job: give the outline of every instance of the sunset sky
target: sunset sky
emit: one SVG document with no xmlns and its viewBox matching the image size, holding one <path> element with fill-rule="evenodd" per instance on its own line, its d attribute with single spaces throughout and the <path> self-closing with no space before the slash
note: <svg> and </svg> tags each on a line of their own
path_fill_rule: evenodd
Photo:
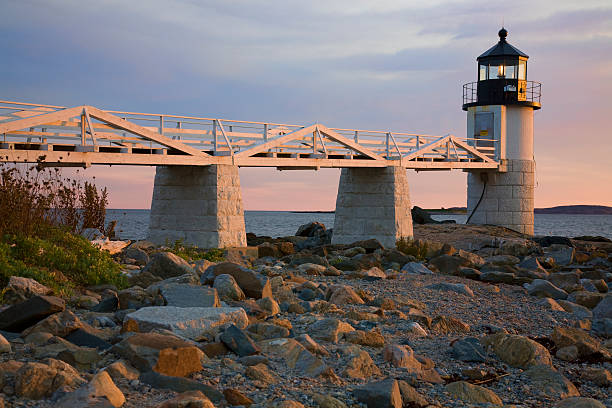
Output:
<svg viewBox="0 0 612 408">
<path fill-rule="evenodd" d="M 502 21 L 509 32 L 507 41 L 529 55 L 528 79 L 543 82 L 542 109 L 535 113 L 535 155 L 537 166 L 536 208 L 568 204 L 612 204 L 612 1 L 518 1 L 494 3 L 479 1 L 386 1 L 378 0 L 276 1 L 189 0 L 106 1 L 0 1 L 0 99 L 66 106 L 87 104 L 106 109 L 302 124 L 318 122 L 334 127 L 465 135 L 466 113 L 461 110 L 462 84 L 476 80 L 476 57 L 495 43 Z M 332 210 L 335 204 L 339 170 L 287 171 L 242 168 L 240 174 L 246 210 Z M 155 168 L 94 166 L 81 173 L 110 188 L 112 208 L 149 208 Z M 466 175 L 460 171 L 425 173 L 409 172 L 412 204 L 427 207 L 466 206 Z"/>
</svg>

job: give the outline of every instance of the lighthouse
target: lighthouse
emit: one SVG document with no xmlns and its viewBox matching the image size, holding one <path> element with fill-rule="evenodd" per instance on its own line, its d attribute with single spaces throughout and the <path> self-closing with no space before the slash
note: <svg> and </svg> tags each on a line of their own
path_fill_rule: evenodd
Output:
<svg viewBox="0 0 612 408">
<path fill-rule="evenodd" d="M 534 232 L 534 200 L 535 164 L 533 144 L 534 130 L 534 111 L 541 108 L 541 83 L 527 80 L 529 56 L 507 42 L 508 31 L 503 27 L 499 32 L 499 41 L 477 58 L 477 81 L 465 84 L 463 88 L 463 110 L 467 112 L 467 137 L 470 143 L 500 163 L 496 170 L 476 170 L 468 172 L 467 195 L 468 224 L 487 224 L 503 226 L 531 236 Z"/>
</svg>

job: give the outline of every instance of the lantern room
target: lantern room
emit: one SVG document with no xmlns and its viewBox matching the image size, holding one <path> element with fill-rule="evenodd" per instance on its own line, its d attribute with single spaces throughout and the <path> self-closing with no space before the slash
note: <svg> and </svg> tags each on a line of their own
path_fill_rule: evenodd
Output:
<svg viewBox="0 0 612 408">
<path fill-rule="evenodd" d="M 530 106 L 536 109 L 540 109 L 540 84 L 532 81 L 527 81 L 527 64 L 528 56 L 507 42 L 508 31 L 504 27 L 498 32 L 499 42 L 486 51 L 477 58 L 478 64 L 477 82 L 468 83 L 464 85 L 463 110 L 471 106 L 500 105 L 507 105 L 514 104 Z"/>
</svg>

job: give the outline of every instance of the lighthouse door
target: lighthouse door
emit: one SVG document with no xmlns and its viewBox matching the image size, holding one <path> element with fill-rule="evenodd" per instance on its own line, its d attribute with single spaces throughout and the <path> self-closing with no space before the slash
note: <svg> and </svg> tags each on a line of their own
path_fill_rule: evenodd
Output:
<svg viewBox="0 0 612 408">
<path fill-rule="evenodd" d="M 478 147 L 490 148 L 494 148 L 494 142 L 495 138 L 494 131 L 494 112 L 478 112 L 475 114 L 474 129 L 474 138 L 476 142 L 475 145 Z"/>
</svg>

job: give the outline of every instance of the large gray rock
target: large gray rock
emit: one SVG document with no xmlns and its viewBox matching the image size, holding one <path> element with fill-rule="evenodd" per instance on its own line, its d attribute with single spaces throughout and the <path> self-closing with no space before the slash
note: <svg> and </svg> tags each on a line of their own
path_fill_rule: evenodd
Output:
<svg viewBox="0 0 612 408">
<path fill-rule="evenodd" d="M 568 296 L 567 292 L 559 288 L 550 282 L 545 280 L 539 279 L 534 279 L 531 284 L 525 284 L 524 286 L 529 294 L 533 296 L 544 297 L 549 297 L 555 299 L 566 299 Z"/>
<path fill-rule="evenodd" d="M 46 296 L 51 295 L 52 290 L 33 279 L 15 276 L 11 276 L 7 285 L 3 292 L 3 303 L 12 304 L 24 301 L 34 296 Z"/>
<path fill-rule="evenodd" d="M 363 403 L 369 408 L 401 408 L 403 404 L 398 382 L 395 380 L 390 378 L 382 381 L 372 382 L 355 389 L 353 394 L 359 402 Z"/>
<path fill-rule="evenodd" d="M 187 378 L 168 376 L 152 371 L 144 373 L 139 377 L 140 381 L 157 389 L 168 389 L 179 393 L 196 390 L 201 392 L 214 402 L 219 402 L 223 399 L 223 394 L 214 388 L 199 381 L 192 380 Z"/>
<path fill-rule="evenodd" d="M 467 285 L 458 283 L 453 283 L 441 282 L 427 286 L 425 288 L 430 289 L 448 292 L 453 292 L 471 297 L 474 297 L 474 293 Z"/>
<path fill-rule="evenodd" d="M 219 296 L 222 300 L 239 301 L 245 299 L 245 294 L 235 280 L 232 275 L 226 274 L 222 274 L 215 277 L 214 280 L 213 286 L 217 291 Z"/>
<path fill-rule="evenodd" d="M 612 338 L 612 318 L 604 318 L 602 319 L 593 319 L 592 324 L 591 331 L 595 334 L 602 337 L 607 338 Z"/>
<path fill-rule="evenodd" d="M 556 370 L 548 366 L 542 365 L 537 365 L 526 370 L 523 374 L 528 380 L 529 385 L 540 395 L 550 398 L 559 399 L 570 397 L 579 396 L 579 392 L 573 383 Z"/>
<path fill-rule="evenodd" d="M 168 284 L 160 288 L 159 291 L 167 306 L 186 307 L 221 307 L 216 289 L 202 286 L 198 286 L 183 284 Z"/>
<path fill-rule="evenodd" d="M 557 265 L 561 265 L 563 266 L 572 264 L 574 260 L 575 252 L 575 248 L 569 246 L 561 245 L 552 245 L 549 250 L 545 252 L 547 256 L 552 257 Z"/>
<path fill-rule="evenodd" d="M 61 311 L 65 310 L 65 303 L 61 298 L 49 296 L 35 296 L 23 302 L 15 304 L 0 312 L 0 330 L 15 332 L 20 332 L 42 320 L 48 316 Z"/>
<path fill-rule="evenodd" d="M 216 277 L 220 275 L 227 274 L 231 275 L 247 297 L 258 299 L 264 297 L 271 297 L 272 293 L 271 286 L 268 279 L 254 271 L 238 264 L 230 262 L 222 262 L 208 268 L 201 278 L 202 284 L 209 279 L 209 275 Z"/>
<path fill-rule="evenodd" d="M 486 352 L 480 342 L 477 338 L 470 337 L 470 338 L 461 339 L 453 343 L 452 348 L 452 353 L 453 357 L 457 359 L 462 361 L 473 362 L 484 362 L 487 360 L 487 356 Z"/>
<path fill-rule="evenodd" d="M 256 354 L 260 352 L 259 348 L 249 336 L 244 331 L 232 324 L 221 334 L 220 339 L 227 347 L 241 357 Z"/>
<path fill-rule="evenodd" d="M 184 308 L 169 306 L 163 306 L 161 307 L 145 307 L 127 315 L 123 321 L 132 320 L 136 322 L 140 331 L 143 332 L 150 331 L 154 329 L 167 329 L 181 336 L 194 340 L 210 339 L 216 333 L 218 328 L 230 324 L 234 324 L 240 328 L 246 328 L 248 324 L 248 318 L 246 313 L 243 308 L 225 307 L 211 307 L 207 308 L 197 307 L 192 307 Z"/>
<path fill-rule="evenodd" d="M 599 302 L 593 310 L 593 317 L 596 319 L 603 319 L 605 318 L 612 319 L 612 296 L 609 295 Z"/>
<path fill-rule="evenodd" d="M 418 262 L 408 262 L 402 267 L 401 272 L 413 274 L 421 274 L 425 275 L 432 274 L 434 273 L 423 264 Z"/>
<path fill-rule="evenodd" d="M 195 272 L 191 266 L 185 260 L 170 252 L 160 252 L 152 255 L 149 261 L 143 270 L 143 272 L 148 272 L 163 279 L 179 276 L 190 273 L 195 275 Z"/>
</svg>

